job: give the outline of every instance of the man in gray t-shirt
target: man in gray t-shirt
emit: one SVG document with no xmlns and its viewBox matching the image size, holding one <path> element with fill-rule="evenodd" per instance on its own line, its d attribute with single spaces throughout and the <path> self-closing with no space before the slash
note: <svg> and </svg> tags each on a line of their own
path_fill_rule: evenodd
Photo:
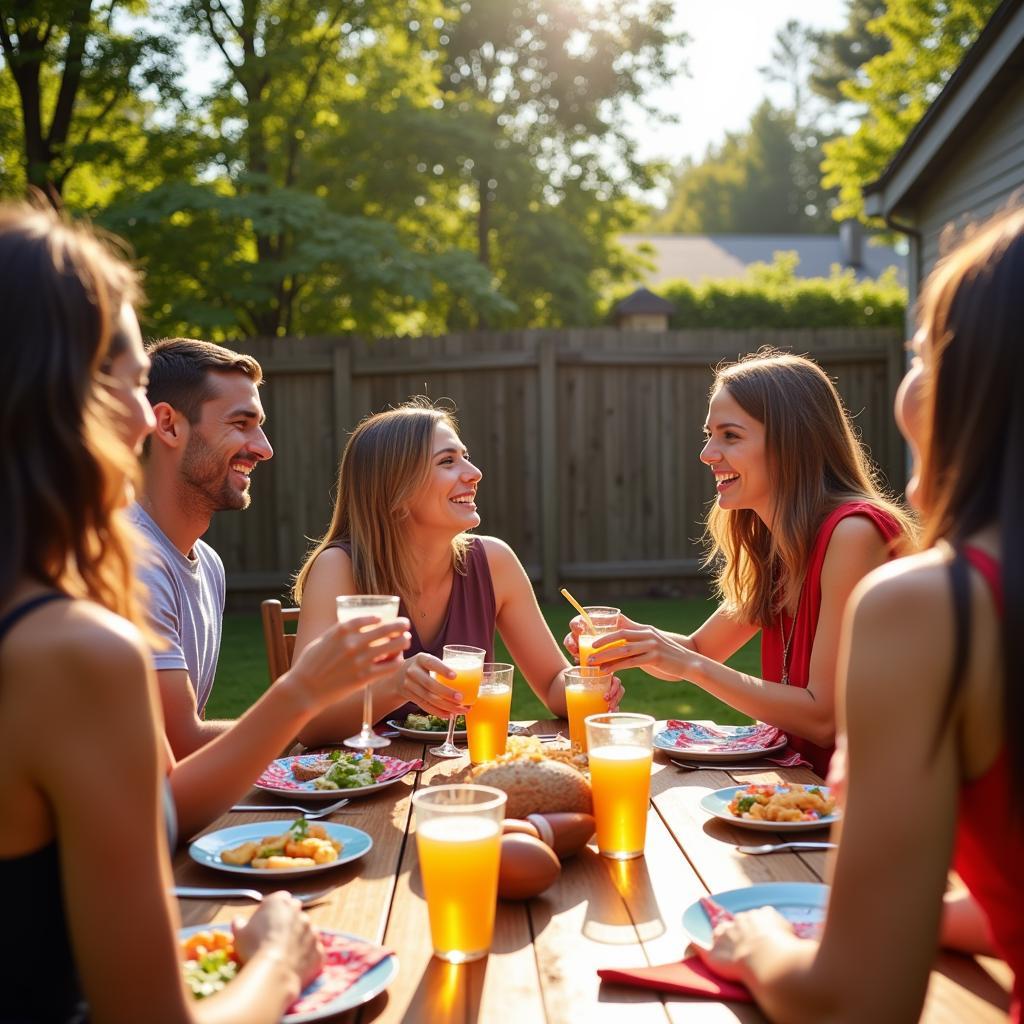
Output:
<svg viewBox="0 0 1024 1024">
<path fill-rule="evenodd" d="M 143 507 L 134 503 L 128 514 L 153 549 L 141 558 L 136 572 L 147 588 L 147 608 L 150 625 L 166 646 L 153 652 L 154 665 L 158 671 L 173 670 L 186 671 L 195 689 L 198 715 L 202 718 L 214 682 L 221 643 L 226 584 L 223 563 L 213 548 L 200 539 L 196 541 L 190 554 L 184 554 L 175 547 Z"/>
<path fill-rule="evenodd" d="M 169 339 L 150 346 L 149 395 L 157 425 L 147 442 L 143 462 L 144 488 L 130 514 L 150 542 L 150 553 L 137 572 L 149 591 L 148 608 L 151 627 L 167 646 L 154 652 L 167 736 L 176 758 L 183 758 L 230 728 L 231 721 L 207 721 L 202 716 L 213 684 L 220 647 L 225 596 L 225 572 L 219 556 L 200 539 L 217 511 L 246 508 L 250 502 L 249 477 L 256 465 L 274 455 L 262 427 L 265 418 L 258 391 L 263 374 L 257 361 L 218 345 L 185 339 Z"/>
</svg>

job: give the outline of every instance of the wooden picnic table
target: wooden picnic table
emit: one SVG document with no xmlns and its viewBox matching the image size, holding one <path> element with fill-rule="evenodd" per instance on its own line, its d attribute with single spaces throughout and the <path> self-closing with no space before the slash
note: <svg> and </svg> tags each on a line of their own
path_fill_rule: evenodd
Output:
<svg viewBox="0 0 1024 1024">
<path fill-rule="evenodd" d="M 759 1022 L 765 1019 L 756 1006 L 675 996 L 600 982 L 598 968 L 658 965 L 682 959 L 688 942 L 680 921 L 687 906 L 709 893 L 770 881 L 822 881 L 826 862 L 824 851 L 747 856 L 735 851 L 735 844 L 782 840 L 775 834 L 743 829 L 709 817 L 698 805 L 705 793 L 730 785 L 755 781 L 821 782 L 807 769 L 778 769 L 755 773 L 718 767 L 686 772 L 655 752 L 645 857 L 619 863 L 602 858 L 592 847 L 564 863 L 560 878 L 537 899 L 515 902 L 499 901 L 492 952 L 488 958 L 457 967 L 432 958 L 427 910 L 418 869 L 411 796 L 415 789 L 444 777 L 464 777 L 467 761 L 428 758 L 425 743 L 397 738 L 385 753 L 405 759 L 423 758 L 426 766 L 369 798 L 357 798 L 330 819 L 359 827 L 373 836 L 374 848 L 358 861 L 289 885 L 296 893 L 337 885 L 326 902 L 308 910 L 315 923 L 378 941 L 396 953 L 401 967 L 388 991 L 336 1020 L 347 1022 L 418 1022 L 422 1024 L 517 1021 L 556 1024 L 613 1022 L 619 1024 Z M 1010 974 L 1000 961 L 943 953 L 934 967 L 922 1020 L 932 1024 L 1006 1022 Z M 175 859 L 174 873 L 177 884 L 251 887 L 250 880 L 199 866 L 181 849 Z M 182 900 L 180 906 L 184 925 L 230 920 L 251 906 L 241 902 Z M 207 830 L 279 817 L 271 812 L 225 814 Z M 531 723 L 533 733 L 567 730 L 564 720 Z M 247 802 L 272 803 L 267 794 L 253 790 Z M 784 838 L 824 839 L 823 831 Z M 281 821 L 295 815 L 281 811 Z"/>
</svg>

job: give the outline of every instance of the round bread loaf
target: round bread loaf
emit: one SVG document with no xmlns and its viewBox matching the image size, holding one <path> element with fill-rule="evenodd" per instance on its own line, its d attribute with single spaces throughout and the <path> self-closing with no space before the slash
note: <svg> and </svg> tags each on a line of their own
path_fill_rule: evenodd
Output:
<svg viewBox="0 0 1024 1024">
<path fill-rule="evenodd" d="M 472 770 L 471 782 L 495 787 L 505 792 L 508 798 L 505 814 L 509 818 L 525 818 L 528 814 L 567 811 L 592 813 L 592 801 L 590 785 L 586 778 L 575 769 L 554 760 L 543 759 L 539 760 L 514 760 L 506 762 L 486 763 Z"/>
</svg>

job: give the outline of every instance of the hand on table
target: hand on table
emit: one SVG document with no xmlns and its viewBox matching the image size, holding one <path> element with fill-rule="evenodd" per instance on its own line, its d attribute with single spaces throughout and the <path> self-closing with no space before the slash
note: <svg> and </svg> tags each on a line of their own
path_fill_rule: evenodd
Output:
<svg viewBox="0 0 1024 1024">
<path fill-rule="evenodd" d="M 764 947 L 774 950 L 787 940 L 798 941 L 789 922 L 773 907 L 763 907 L 737 914 L 732 920 L 722 922 L 714 928 L 711 947 L 693 944 L 703 962 L 719 976 L 729 980 L 745 981 L 749 975 L 747 968 L 752 957 L 757 950 Z"/>
<path fill-rule="evenodd" d="M 322 970 L 324 957 L 319 938 L 308 917 L 302 913 L 300 903 L 287 892 L 279 891 L 268 895 L 248 919 L 237 917 L 232 922 L 236 949 L 243 964 L 260 952 L 265 952 L 288 964 L 300 979 L 300 991 Z"/>
</svg>

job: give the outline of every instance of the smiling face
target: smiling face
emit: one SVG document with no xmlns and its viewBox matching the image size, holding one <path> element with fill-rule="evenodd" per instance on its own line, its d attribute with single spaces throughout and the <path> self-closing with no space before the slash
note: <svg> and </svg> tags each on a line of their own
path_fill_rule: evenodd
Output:
<svg viewBox="0 0 1024 1024">
<path fill-rule="evenodd" d="M 765 440 L 765 426 L 745 411 L 734 399 L 726 386 L 720 386 L 711 398 L 705 429 L 706 442 L 700 454 L 701 461 L 714 472 L 719 507 L 726 510 L 751 509 L 768 525 L 771 511 L 771 492 Z"/>
<path fill-rule="evenodd" d="M 408 509 L 411 522 L 421 528 L 437 529 L 453 535 L 478 527 L 481 521 L 475 502 L 477 488 L 483 473 L 469 461 L 468 453 L 453 427 L 443 419 L 434 428 L 428 474 L 411 501 Z"/>
<path fill-rule="evenodd" d="M 122 441 L 138 455 L 141 451 L 143 442 L 155 427 L 155 417 L 146 393 L 150 361 L 144 350 L 138 321 L 130 305 L 126 303 L 122 308 L 118 326 L 120 346 L 120 353 L 111 360 L 105 371 L 108 389 L 121 407 L 121 415 L 118 421 L 118 432 Z"/>
<path fill-rule="evenodd" d="M 199 420 L 191 426 L 181 465 L 181 477 L 210 512 L 247 508 L 251 500 L 249 491 L 250 475 L 257 463 L 272 458 L 273 450 L 262 428 L 265 417 L 256 384 L 243 373 L 210 371 L 209 379 L 215 394 L 202 405 Z"/>
</svg>

